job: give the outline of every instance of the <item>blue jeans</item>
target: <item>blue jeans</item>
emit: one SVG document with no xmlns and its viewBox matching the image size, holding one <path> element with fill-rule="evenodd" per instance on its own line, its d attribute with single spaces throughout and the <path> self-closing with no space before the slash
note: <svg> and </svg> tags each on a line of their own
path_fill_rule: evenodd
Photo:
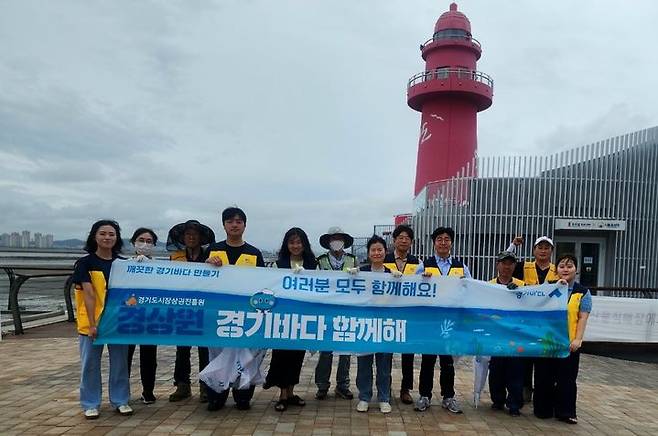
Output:
<svg viewBox="0 0 658 436">
<path fill-rule="evenodd" d="M 333 359 L 333 352 L 320 352 L 319 359 L 315 371 L 315 382 L 319 391 L 328 391 L 330 386 L 330 378 Z M 337 388 L 345 390 L 349 389 L 350 381 L 349 377 L 350 359 L 350 355 L 340 355 L 336 377 Z"/>
<path fill-rule="evenodd" d="M 79 335 L 79 345 L 81 360 L 80 399 L 81 406 L 83 410 L 100 407 L 102 395 L 101 359 L 104 345 L 93 345 L 93 340 L 85 335 Z M 127 405 L 130 398 L 130 390 L 128 370 L 128 345 L 107 345 L 110 363 L 109 370 L 109 397 L 111 405 L 116 408 L 122 405 Z"/>
<path fill-rule="evenodd" d="M 376 364 L 376 381 L 378 402 L 390 402 L 391 381 L 392 353 L 375 353 L 374 358 L 372 354 L 358 357 L 357 374 L 356 384 L 359 391 L 359 400 L 369 402 L 373 394 L 373 359 Z"/>
</svg>

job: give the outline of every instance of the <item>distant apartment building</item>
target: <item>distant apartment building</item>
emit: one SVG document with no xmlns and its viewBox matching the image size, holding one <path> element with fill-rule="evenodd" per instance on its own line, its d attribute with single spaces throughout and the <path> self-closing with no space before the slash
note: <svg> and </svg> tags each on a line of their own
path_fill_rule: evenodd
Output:
<svg viewBox="0 0 658 436">
<path fill-rule="evenodd" d="M 21 234 L 21 240 L 20 247 L 23 248 L 28 248 L 30 245 L 31 236 L 31 232 L 27 230 L 23 230 Z"/>
<path fill-rule="evenodd" d="M 35 232 L 33 238 L 30 238 L 31 232 L 26 230 L 20 233 L 16 232 L 0 234 L 0 247 L 19 248 L 54 248 L 54 236 L 51 234 L 44 234 L 40 232 Z"/>
<path fill-rule="evenodd" d="M 17 232 L 12 232 L 10 236 L 10 240 L 9 247 L 13 247 L 16 248 L 20 247 L 21 243 L 21 235 Z"/>
</svg>

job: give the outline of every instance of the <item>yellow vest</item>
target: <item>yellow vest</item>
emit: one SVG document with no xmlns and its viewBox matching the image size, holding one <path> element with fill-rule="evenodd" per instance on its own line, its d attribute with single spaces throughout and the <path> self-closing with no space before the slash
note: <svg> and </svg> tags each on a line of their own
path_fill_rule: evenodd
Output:
<svg viewBox="0 0 658 436">
<path fill-rule="evenodd" d="M 180 261 L 185 262 L 187 261 L 187 257 L 186 252 L 185 250 L 180 250 L 173 252 L 170 256 L 170 260 L 173 261 Z"/>
<path fill-rule="evenodd" d="M 102 271 L 90 271 L 91 283 L 95 293 L 95 310 L 94 319 L 96 325 L 103 310 L 107 288 L 107 284 L 104 275 Z M 84 291 L 81 286 L 80 288 L 76 287 L 75 291 L 76 315 L 77 327 L 78 333 L 85 335 L 89 335 L 89 322 L 87 309 L 84 303 Z"/>
<path fill-rule="evenodd" d="M 513 277 L 512 279 L 512 283 L 516 284 L 519 287 L 525 286 L 525 282 Z M 497 278 L 493 278 L 488 282 L 494 284 L 498 284 Z"/>
<path fill-rule="evenodd" d="M 404 271 L 402 271 L 402 274 L 407 275 L 414 275 L 418 266 L 418 264 L 414 264 L 408 263 L 405 266 Z M 391 270 L 392 271 L 398 271 L 397 265 L 394 261 L 393 263 L 384 263 L 384 266 Z"/>
<path fill-rule="evenodd" d="M 584 293 L 577 293 L 573 292 L 571 296 L 567 305 L 568 322 L 568 326 L 569 338 L 571 342 L 576 338 L 577 326 L 579 315 L 580 302 Z"/>
<path fill-rule="evenodd" d="M 243 253 L 238 258 L 234 265 L 239 266 L 257 266 L 257 255 Z M 217 257 L 221 259 L 223 265 L 230 265 L 226 251 L 222 250 L 216 251 L 210 251 L 208 258 Z"/>
<path fill-rule="evenodd" d="M 523 281 L 528 285 L 540 285 L 539 280 L 536 268 L 536 262 L 532 261 L 533 262 L 524 262 L 524 277 Z M 557 281 L 559 278 L 556 271 L 556 266 L 551 263 L 549 267 L 549 270 L 546 276 L 545 281 L 550 282 Z"/>
</svg>

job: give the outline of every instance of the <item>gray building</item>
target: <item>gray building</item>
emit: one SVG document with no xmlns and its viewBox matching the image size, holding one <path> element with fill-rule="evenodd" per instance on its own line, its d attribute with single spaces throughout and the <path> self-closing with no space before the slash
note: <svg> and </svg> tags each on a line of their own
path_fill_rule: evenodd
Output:
<svg viewBox="0 0 658 436">
<path fill-rule="evenodd" d="M 456 233 L 453 252 L 468 264 L 475 278 L 488 279 L 494 276 L 495 254 L 508 246 L 516 234 L 526 238 L 521 250 L 523 258 L 531 258 L 532 242 L 539 236 L 548 235 L 554 239 L 557 253 L 572 252 L 579 258 L 580 281 L 587 286 L 608 286 L 650 288 L 658 288 L 658 258 L 655 251 L 658 226 L 658 127 L 612 138 L 589 145 L 546 156 L 477 158 L 454 178 L 428 184 L 416 198 L 412 225 L 416 232 L 415 253 L 424 256 L 432 254 L 433 249 L 429 234 L 439 225 L 453 227 Z"/>
</svg>

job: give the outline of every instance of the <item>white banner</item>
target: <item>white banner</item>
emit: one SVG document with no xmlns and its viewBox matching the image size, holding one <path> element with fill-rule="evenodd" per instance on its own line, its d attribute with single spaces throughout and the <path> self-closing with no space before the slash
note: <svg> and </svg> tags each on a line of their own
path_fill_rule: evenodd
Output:
<svg viewBox="0 0 658 436">
<path fill-rule="evenodd" d="M 593 296 L 593 304 L 592 311 L 589 317 L 584 337 L 584 341 L 597 342 L 623 342 L 646 343 L 658 343 L 658 325 L 655 320 L 658 312 L 658 299 L 647 299 Z"/>
</svg>

